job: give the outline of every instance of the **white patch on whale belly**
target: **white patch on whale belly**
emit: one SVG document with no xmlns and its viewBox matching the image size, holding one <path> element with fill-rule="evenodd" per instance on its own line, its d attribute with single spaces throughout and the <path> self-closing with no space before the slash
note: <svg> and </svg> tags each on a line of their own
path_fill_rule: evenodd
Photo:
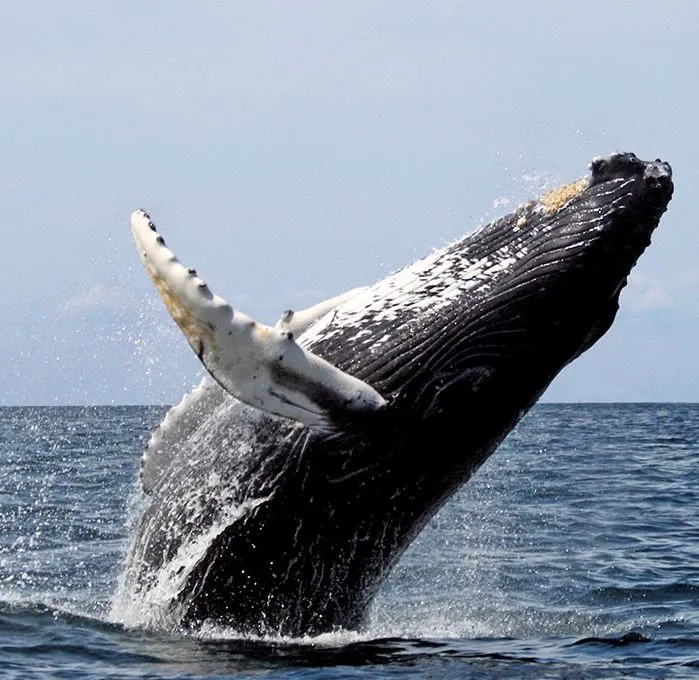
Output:
<svg viewBox="0 0 699 680">
<path fill-rule="evenodd" d="M 391 336 L 384 334 L 371 341 L 374 332 L 366 324 L 378 323 L 389 325 L 413 316 L 438 314 L 457 300 L 466 292 L 477 287 L 487 291 L 497 276 L 506 271 L 528 253 L 525 246 L 506 245 L 485 257 L 467 261 L 451 244 L 394 273 L 342 304 L 309 328 L 299 341 L 302 346 L 307 346 L 320 339 L 326 340 L 331 339 L 348 328 L 356 328 L 357 332 L 348 338 L 349 342 L 364 344 L 369 340 L 376 348 L 387 342 Z"/>
</svg>

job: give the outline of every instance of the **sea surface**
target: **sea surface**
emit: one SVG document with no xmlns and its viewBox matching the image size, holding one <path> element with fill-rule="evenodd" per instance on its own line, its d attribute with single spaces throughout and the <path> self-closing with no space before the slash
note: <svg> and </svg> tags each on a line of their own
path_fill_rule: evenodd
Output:
<svg viewBox="0 0 699 680">
<path fill-rule="evenodd" d="M 162 407 L 0 408 L 0 678 L 387 678 L 685 678 L 699 673 L 699 404 L 537 405 L 466 487 L 444 507 L 399 563 L 378 597 L 367 628 L 359 632 L 339 632 L 315 638 L 266 640 L 242 638 L 233 631 L 181 634 L 139 629 L 111 613 L 131 523 L 138 504 L 137 479 L 141 446 L 166 409 Z"/>
</svg>

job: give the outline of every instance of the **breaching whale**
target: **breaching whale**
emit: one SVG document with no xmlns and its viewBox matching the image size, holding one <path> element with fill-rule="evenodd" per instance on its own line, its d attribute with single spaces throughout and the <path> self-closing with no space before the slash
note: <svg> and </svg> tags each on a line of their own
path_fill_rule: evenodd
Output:
<svg viewBox="0 0 699 680">
<path fill-rule="evenodd" d="M 243 633 L 297 636 L 360 627 L 383 579 L 424 525 L 460 485 L 465 483 L 539 397 L 560 370 L 596 342 L 611 327 L 628 274 L 647 245 L 673 193 L 670 166 L 660 160 L 645 162 L 626 152 L 593 160 L 588 177 L 549 193 L 373 285 L 349 292 L 303 312 L 285 312 L 275 327 L 266 326 L 235 310 L 208 288 L 195 271 L 180 264 L 144 211 L 132 215 L 132 230 L 142 262 L 178 325 L 211 376 L 173 407 L 153 433 L 142 460 L 141 480 L 148 498 L 135 525 L 123 576 L 122 595 L 141 611 L 143 623 L 188 627 L 223 624 Z"/>
</svg>

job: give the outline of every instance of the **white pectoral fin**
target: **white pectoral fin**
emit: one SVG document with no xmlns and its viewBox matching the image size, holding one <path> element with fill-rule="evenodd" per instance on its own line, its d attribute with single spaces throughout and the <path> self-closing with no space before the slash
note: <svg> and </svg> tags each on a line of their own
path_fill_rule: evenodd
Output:
<svg viewBox="0 0 699 680">
<path fill-rule="evenodd" d="M 267 412 L 297 420 L 307 425 L 327 430 L 349 415 L 375 411 L 383 407 L 386 403 L 379 393 L 366 383 L 345 373 L 297 344 L 289 330 L 261 325 L 246 315 L 233 309 L 224 299 L 212 293 L 194 270 L 185 268 L 166 246 L 147 213 L 138 210 L 131 217 L 132 232 L 142 263 L 161 296 L 169 312 L 212 377 L 225 389 L 243 402 Z"/>
</svg>

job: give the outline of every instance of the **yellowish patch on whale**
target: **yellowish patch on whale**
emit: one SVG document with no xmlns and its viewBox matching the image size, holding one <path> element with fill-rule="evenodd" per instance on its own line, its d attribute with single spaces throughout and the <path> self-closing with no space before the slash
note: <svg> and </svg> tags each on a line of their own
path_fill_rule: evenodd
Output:
<svg viewBox="0 0 699 680">
<path fill-rule="evenodd" d="M 540 206 L 548 213 L 553 213 L 557 212 L 567 204 L 571 200 L 581 194 L 588 186 L 589 179 L 583 178 L 577 181 L 557 188 L 546 194 L 539 199 Z"/>
<path fill-rule="evenodd" d="M 202 346 L 212 346 L 215 339 L 215 331 L 211 324 L 207 322 L 200 321 L 189 307 L 173 290 L 164 277 L 162 277 L 152 265 L 146 265 L 147 272 L 161 297 L 168 311 L 183 333 L 194 350 L 199 354 Z"/>
</svg>

